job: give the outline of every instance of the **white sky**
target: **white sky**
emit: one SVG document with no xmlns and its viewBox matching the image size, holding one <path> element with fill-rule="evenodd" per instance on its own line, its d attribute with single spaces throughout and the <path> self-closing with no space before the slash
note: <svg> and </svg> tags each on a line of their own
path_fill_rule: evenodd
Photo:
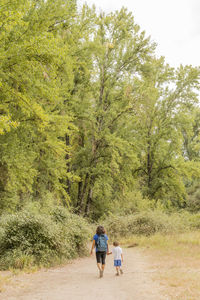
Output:
<svg viewBox="0 0 200 300">
<path fill-rule="evenodd" d="M 160 55 L 165 56 L 166 62 L 175 67 L 181 64 L 186 65 L 200 66 L 200 0 L 78 0 L 78 3 L 83 3 L 87 2 L 90 6 L 95 3 L 96 8 L 108 12 L 118 10 L 123 6 L 127 7 L 133 14 L 135 18 L 135 22 L 141 27 L 141 30 L 145 30 L 147 36 L 150 35 L 152 40 L 157 43 L 157 54 Z"/>
</svg>

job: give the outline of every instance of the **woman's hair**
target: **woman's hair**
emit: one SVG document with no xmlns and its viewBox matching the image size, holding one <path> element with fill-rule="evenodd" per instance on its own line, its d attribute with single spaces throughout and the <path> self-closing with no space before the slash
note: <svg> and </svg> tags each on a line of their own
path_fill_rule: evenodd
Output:
<svg viewBox="0 0 200 300">
<path fill-rule="evenodd" d="M 114 241 L 113 244 L 113 246 L 117 247 L 118 245 L 119 247 L 119 242 L 118 241 Z"/>
<path fill-rule="evenodd" d="M 105 230 L 103 226 L 99 225 L 96 230 L 96 234 L 98 235 L 105 234 Z"/>
</svg>

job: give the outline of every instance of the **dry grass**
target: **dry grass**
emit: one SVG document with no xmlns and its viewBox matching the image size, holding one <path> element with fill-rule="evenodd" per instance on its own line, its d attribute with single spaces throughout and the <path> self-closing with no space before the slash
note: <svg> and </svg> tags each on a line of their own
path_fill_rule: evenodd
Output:
<svg viewBox="0 0 200 300">
<path fill-rule="evenodd" d="M 8 286 L 15 286 L 16 284 L 15 280 L 16 276 L 23 274 L 31 274 L 37 272 L 39 269 L 39 267 L 37 266 L 29 268 L 24 268 L 23 270 L 17 269 L 12 269 L 11 267 L 9 271 L 0 271 L 0 296 L 2 292 L 5 291 L 7 285 Z"/>
<path fill-rule="evenodd" d="M 169 299 L 174 300 L 200 300 L 200 232 L 195 232 L 189 232 L 180 234 L 168 235 L 155 234 L 154 236 L 148 237 L 140 236 L 142 237 L 135 236 L 131 238 L 122 240 L 121 243 L 129 246 L 136 244 L 143 248 L 144 252 L 148 255 L 152 269 L 156 272 L 153 273 L 153 279 L 160 282 L 163 286 Z"/>
<path fill-rule="evenodd" d="M 8 272 L 0 272 L 0 293 L 4 290 L 4 286 L 9 283 L 11 276 L 10 272 L 8 275 Z"/>
</svg>

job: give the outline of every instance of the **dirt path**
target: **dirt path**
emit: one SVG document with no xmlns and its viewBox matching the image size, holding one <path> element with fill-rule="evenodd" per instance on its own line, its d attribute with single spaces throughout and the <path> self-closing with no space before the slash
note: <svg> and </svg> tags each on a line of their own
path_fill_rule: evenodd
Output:
<svg viewBox="0 0 200 300">
<path fill-rule="evenodd" d="M 122 276 L 116 277 L 114 271 L 112 255 L 107 257 L 107 263 L 105 273 L 103 278 L 98 278 L 98 274 L 95 263 L 95 256 L 76 260 L 72 263 L 65 266 L 53 269 L 45 270 L 32 274 L 27 274 L 16 276 L 0 295 L 0 300 L 81 300 L 91 300 L 95 299 L 116 300 L 165 300 L 169 299 L 168 297 L 163 295 L 162 287 L 152 279 L 153 276 L 156 271 L 141 250 L 134 248 L 127 249 L 124 249 L 124 256 L 125 260 L 124 265 L 124 273 Z"/>
</svg>

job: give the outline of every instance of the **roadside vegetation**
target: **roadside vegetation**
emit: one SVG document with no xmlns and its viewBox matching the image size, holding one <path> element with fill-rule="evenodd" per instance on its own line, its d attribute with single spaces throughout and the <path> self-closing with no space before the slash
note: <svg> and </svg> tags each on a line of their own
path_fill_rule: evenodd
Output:
<svg viewBox="0 0 200 300">
<path fill-rule="evenodd" d="M 159 210 L 148 210 L 129 215 L 114 215 L 104 219 L 108 233 L 112 240 L 118 240 L 122 246 L 130 248 L 134 250 L 137 246 L 143 254 L 148 257 L 150 266 L 149 273 L 151 277 L 162 285 L 165 296 L 173 300 L 187 299 L 195 300 L 200 298 L 200 288 L 199 284 L 200 276 L 200 213 L 192 214 L 186 211 L 169 213 Z"/>
<path fill-rule="evenodd" d="M 133 249 L 138 246 L 141 252 L 149 259 L 150 267 L 149 271 L 152 278 L 161 283 L 166 296 L 173 300 L 184 299 L 188 299 L 195 300 L 200 298 L 200 288 L 199 284 L 200 276 L 200 233 L 199 228 L 200 214 L 194 214 L 182 212 L 169 214 L 159 211 L 147 211 L 127 216 L 111 216 L 106 220 L 107 230 L 112 239 L 117 239 L 123 247 L 127 247 Z"/>
<path fill-rule="evenodd" d="M 183 209 L 195 212 L 199 209 L 200 153 L 199 146 L 200 111 L 199 105 L 200 71 L 198 67 L 180 65 L 177 69 L 170 67 L 165 61 L 164 57 L 157 57 L 155 53 L 156 46 L 135 21 L 134 16 L 125 8 L 108 14 L 99 12 L 94 8 L 87 5 L 79 6 L 75 0 L 23 0 L 11 1 L 3 0 L 0 15 L 0 156 L 0 214 L 16 212 L 23 208 L 27 202 L 38 202 L 45 207 L 46 200 L 53 199 L 55 205 L 69 207 L 77 214 L 96 220 L 114 211 L 116 207 L 123 210 L 125 206 L 134 212 L 132 202 L 146 199 L 153 208 L 159 203 L 167 211 Z"/>
<path fill-rule="evenodd" d="M 192 214 L 188 212 L 175 212 L 170 214 L 157 210 L 153 210 L 149 211 L 144 211 L 136 213 L 129 215 L 111 215 L 105 219 L 104 223 L 110 236 L 114 238 L 129 237 L 133 235 L 142 236 L 151 236 L 158 233 L 164 236 L 168 234 L 177 234 L 200 229 L 200 214 Z"/>
<path fill-rule="evenodd" d="M 83 218 L 73 214 L 62 208 L 58 207 L 54 207 L 51 211 L 33 213 L 27 210 L 24 210 L 14 214 L 2 216 L 0 224 L 1 233 L 0 240 L 0 270 L 13 269 L 30 269 L 36 266 L 41 267 L 47 267 L 62 263 L 70 260 L 70 259 L 85 255 L 87 250 L 87 243 L 90 236 L 91 235 L 90 226 Z"/>
<path fill-rule="evenodd" d="M 12 1 L 2 0 L 0 14 L 0 270 L 21 269 L 55 265 L 85 254 L 86 245 L 94 230 L 94 223 L 103 223 L 111 239 L 118 238 L 129 245 L 137 244 L 155 253 L 159 252 L 163 260 L 177 258 L 185 255 L 187 263 L 198 260 L 200 219 L 200 108 L 199 104 L 200 68 L 181 65 L 176 69 L 169 66 L 163 57 L 158 57 L 155 51 L 156 45 L 135 22 L 135 18 L 126 8 L 107 14 L 87 5 L 79 6 L 76 0 L 20 0 Z"/>
<path fill-rule="evenodd" d="M 169 233 L 164 235 L 160 233 L 156 233 L 150 236 L 135 235 L 128 238 L 122 238 L 120 239 L 123 246 L 132 248 L 138 246 L 143 253 L 148 256 L 152 269 L 149 270 L 153 279 L 159 282 L 164 289 L 166 296 L 173 300 L 183 299 L 187 300 L 188 299 L 195 300 L 200 298 L 200 288 L 199 284 L 200 276 L 200 232 L 196 230 L 197 231 L 190 231 L 179 233 L 175 232 L 170 234 Z"/>
</svg>

